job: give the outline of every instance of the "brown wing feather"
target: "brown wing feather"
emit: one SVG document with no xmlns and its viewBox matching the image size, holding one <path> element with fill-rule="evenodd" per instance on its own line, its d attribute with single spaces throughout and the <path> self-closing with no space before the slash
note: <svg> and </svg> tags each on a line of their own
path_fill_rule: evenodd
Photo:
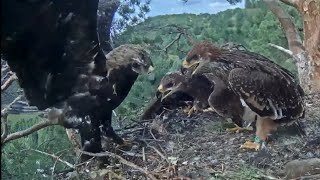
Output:
<svg viewBox="0 0 320 180">
<path fill-rule="evenodd" d="M 241 68 L 236 68 L 231 71 L 229 75 L 229 81 L 230 85 L 234 92 L 238 94 L 249 107 L 254 111 L 261 116 L 270 116 L 275 119 L 290 118 L 297 118 L 301 116 L 303 112 L 303 102 L 302 95 L 299 91 L 299 87 L 295 83 L 288 79 L 280 73 L 268 73 L 261 71 L 254 71 Z"/>
</svg>

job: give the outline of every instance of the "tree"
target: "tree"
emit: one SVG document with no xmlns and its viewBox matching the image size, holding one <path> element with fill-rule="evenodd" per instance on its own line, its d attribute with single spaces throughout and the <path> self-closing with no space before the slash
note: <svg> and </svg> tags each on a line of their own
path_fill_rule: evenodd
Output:
<svg viewBox="0 0 320 180">
<path fill-rule="evenodd" d="M 297 9 L 301 15 L 303 19 L 303 29 L 304 35 L 303 40 L 299 35 L 297 29 L 290 16 L 280 5 L 279 1 L 275 0 L 263 0 L 276 17 L 278 18 L 287 38 L 289 50 L 283 48 L 278 46 L 274 46 L 293 56 L 295 60 L 297 65 L 300 83 L 303 88 L 307 93 L 318 92 L 320 91 L 320 25 L 320 0 L 280 0 L 284 3 Z"/>
</svg>

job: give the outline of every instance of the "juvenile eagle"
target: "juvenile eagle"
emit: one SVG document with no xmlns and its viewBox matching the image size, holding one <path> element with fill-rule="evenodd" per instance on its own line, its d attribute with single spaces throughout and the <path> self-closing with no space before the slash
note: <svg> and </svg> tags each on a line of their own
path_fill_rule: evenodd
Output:
<svg viewBox="0 0 320 180">
<path fill-rule="evenodd" d="M 208 98 L 210 94 L 213 90 L 213 83 L 208 80 L 205 76 L 201 75 L 192 77 L 187 75 L 182 74 L 180 71 L 170 72 L 168 73 L 161 79 L 160 84 L 157 90 L 163 94 L 162 100 L 168 97 L 177 92 L 182 92 L 187 94 L 192 97 L 193 97 L 194 101 L 193 102 L 193 106 L 188 111 L 188 116 L 191 116 L 192 113 L 201 110 L 207 109 L 209 106 L 208 102 Z"/>
<path fill-rule="evenodd" d="M 210 43 L 198 43 L 191 49 L 182 65 L 187 68 L 193 67 L 195 69 L 192 74 L 197 75 L 205 73 L 211 73 L 215 76 L 211 78 L 214 84 L 214 89 L 209 98 L 209 105 L 218 112 L 221 116 L 228 116 L 233 112 L 232 105 L 241 103 L 243 109 L 240 115 L 245 121 L 252 121 L 256 120 L 256 137 L 254 142 L 247 142 L 240 147 L 245 148 L 252 148 L 257 150 L 264 146 L 268 135 L 271 130 L 275 130 L 280 123 L 288 123 L 304 116 L 304 101 L 303 97 L 304 93 L 301 87 L 296 83 L 293 75 L 283 68 L 261 55 L 252 52 L 239 50 L 230 51 L 221 49 L 216 47 Z"/>
<path fill-rule="evenodd" d="M 112 138 L 118 143 L 123 143 L 122 139 L 116 135 L 111 126 L 111 113 L 124 99 L 139 74 L 153 68 L 149 57 L 143 48 L 132 45 L 126 45 L 118 47 L 105 56 L 100 47 L 97 31 L 97 16 L 98 0 L 42 1 L 29 1 L 5 0 L 1 2 L 3 22 L 1 29 L 1 55 L 8 63 L 12 71 L 16 73 L 20 85 L 24 90 L 25 95 L 30 105 L 36 106 L 41 110 L 48 108 L 55 107 L 58 114 L 65 117 L 68 121 L 64 124 L 66 128 L 79 128 L 84 151 L 97 152 L 101 151 L 101 134 Z"/>
</svg>

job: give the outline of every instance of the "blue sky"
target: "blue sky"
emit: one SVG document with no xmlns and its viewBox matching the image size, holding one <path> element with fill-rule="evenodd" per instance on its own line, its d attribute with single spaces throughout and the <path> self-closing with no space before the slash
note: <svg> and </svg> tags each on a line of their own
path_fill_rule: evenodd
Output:
<svg viewBox="0 0 320 180">
<path fill-rule="evenodd" d="M 149 16 L 154 16 L 168 14 L 173 14 L 190 13 L 197 14 L 204 13 L 208 13 L 213 14 L 229 9 L 239 8 L 243 8 L 244 6 L 244 2 L 236 4 L 237 5 L 231 5 L 225 0 L 190 0 L 185 4 L 180 0 L 152 0 L 150 5 L 151 11 L 146 15 Z"/>
</svg>

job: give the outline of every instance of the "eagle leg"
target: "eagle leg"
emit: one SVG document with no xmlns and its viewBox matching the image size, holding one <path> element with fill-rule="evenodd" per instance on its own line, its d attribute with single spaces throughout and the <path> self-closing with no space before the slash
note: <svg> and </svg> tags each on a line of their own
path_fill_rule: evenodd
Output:
<svg viewBox="0 0 320 180">
<path fill-rule="evenodd" d="M 268 135 L 271 131 L 271 130 L 275 130 L 277 128 L 277 124 L 271 119 L 267 118 L 258 118 L 256 124 L 256 135 L 255 140 L 254 142 L 248 141 L 244 143 L 244 144 L 239 147 L 242 149 L 254 149 L 257 151 L 261 150 L 261 148 L 265 147 L 267 146 L 265 146 Z"/>
</svg>

